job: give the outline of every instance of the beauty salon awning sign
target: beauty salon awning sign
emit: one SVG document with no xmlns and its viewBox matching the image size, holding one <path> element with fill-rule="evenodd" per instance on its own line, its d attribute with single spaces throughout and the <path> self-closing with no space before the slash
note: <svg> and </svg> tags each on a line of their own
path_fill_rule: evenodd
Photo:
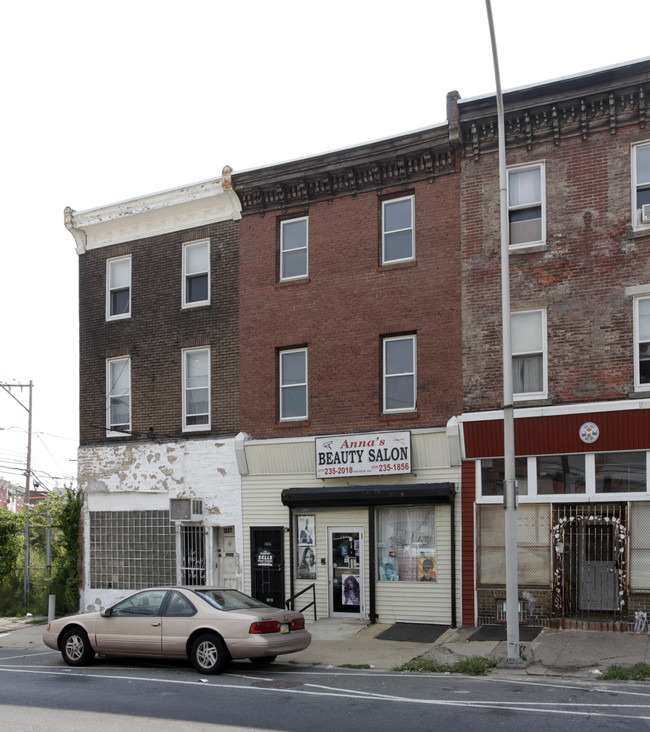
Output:
<svg viewBox="0 0 650 732">
<path fill-rule="evenodd" d="M 316 439 L 316 478 L 328 478 L 349 476 L 402 474 L 412 472 L 411 447 L 411 435 L 409 431 L 384 433 L 369 433 L 353 435 L 343 435 Z"/>
</svg>

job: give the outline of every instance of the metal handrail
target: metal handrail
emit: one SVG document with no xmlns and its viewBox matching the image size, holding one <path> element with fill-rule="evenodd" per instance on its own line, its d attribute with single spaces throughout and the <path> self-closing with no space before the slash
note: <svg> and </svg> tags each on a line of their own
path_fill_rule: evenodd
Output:
<svg viewBox="0 0 650 732">
<path fill-rule="evenodd" d="M 304 589 L 288 598 L 285 603 L 286 609 L 295 610 L 295 601 L 297 598 L 310 590 L 312 591 L 312 601 L 299 610 L 301 613 L 313 606 L 314 616 L 314 621 L 317 621 L 316 608 L 315 583 L 313 583 Z"/>
</svg>

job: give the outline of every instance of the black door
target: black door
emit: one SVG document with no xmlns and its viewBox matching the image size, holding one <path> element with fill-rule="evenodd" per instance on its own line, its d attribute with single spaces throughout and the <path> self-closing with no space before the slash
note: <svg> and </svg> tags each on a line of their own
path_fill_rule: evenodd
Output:
<svg viewBox="0 0 650 732">
<path fill-rule="evenodd" d="M 280 608 L 285 608 L 284 575 L 284 531 L 283 527 L 251 527 L 251 533 L 252 595 L 257 599 L 272 606 Z"/>
</svg>

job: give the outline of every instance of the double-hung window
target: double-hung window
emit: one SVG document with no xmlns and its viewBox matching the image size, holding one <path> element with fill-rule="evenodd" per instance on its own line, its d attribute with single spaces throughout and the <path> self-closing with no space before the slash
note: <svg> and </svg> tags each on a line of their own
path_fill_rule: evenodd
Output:
<svg viewBox="0 0 650 732">
<path fill-rule="evenodd" d="M 634 308 L 635 358 L 635 389 L 642 391 L 650 390 L 650 297 L 640 297 L 634 300 Z"/>
<path fill-rule="evenodd" d="M 284 221 L 280 223 L 280 280 L 283 281 L 304 278 L 308 276 L 308 216 Z"/>
<path fill-rule="evenodd" d="M 543 163 L 530 166 L 513 168 L 508 171 L 508 204 L 509 226 L 509 247 L 517 248 L 545 242 L 545 204 L 544 200 L 545 184 L 545 172 Z"/>
<path fill-rule="evenodd" d="M 206 430 L 210 428 L 210 348 L 194 348 L 183 350 L 183 430 L 188 431 Z"/>
<path fill-rule="evenodd" d="M 633 183 L 632 200 L 633 222 L 634 228 L 650 226 L 650 142 L 636 145 L 632 148 L 632 171 Z"/>
<path fill-rule="evenodd" d="M 106 319 L 111 320 L 121 319 L 130 317 L 131 311 L 131 300 L 130 296 L 131 288 L 131 256 L 126 256 L 107 260 L 107 286 Z"/>
<path fill-rule="evenodd" d="M 409 261 L 415 259 L 414 203 L 414 196 L 400 198 L 383 201 L 382 206 L 382 264 L 390 264 L 398 262 Z"/>
<path fill-rule="evenodd" d="M 416 335 L 393 337 L 383 339 L 383 412 L 388 413 L 412 411 L 416 410 Z"/>
<path fill-rule="evenodd" d="M 544 310 L 530 310 L 511 314 L 512 359 L 513 379 L 513 394 L 515 399 L 521 400 L 546 398 L 547 393 L 546 319 Z"/>
<path fill-rule="evenodd" d="M 107 359 L 106 376 L 106 421 L 107 433 L 111 436 L 116 436 L 131 432 L 131 366 L 130 357 Z"/>
<path fill-rule="evenodd" d="M 210 244 L 209 239 L 183 244 L 183 307 L 188 307 L 209 304 L 210 300 Z"/>
<path fill-rule="evenodd" d="M 286 421 L 306 419 L 308 415 L 307 396 L 307 348 L 280 351 L 279 358 L 280 404 L 279 415 L 280 421 Z"/>
</svg>

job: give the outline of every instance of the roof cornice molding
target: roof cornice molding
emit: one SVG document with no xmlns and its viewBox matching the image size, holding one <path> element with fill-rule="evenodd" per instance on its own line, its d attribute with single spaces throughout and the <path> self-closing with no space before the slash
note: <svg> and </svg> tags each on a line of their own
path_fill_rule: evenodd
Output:
<svg viewBox="0 0 650 732">
<path fill-rule="evenodd" d="M 630 64 L 511 91 L 504 93 L 506 140 L 508 147 L 526 147 L 530 152 L 536 144 L 551 141 L 558 146 L 563 139 L 580 136 L 585 141 L 592 133 L 607 132 L 613 135 L 623 126 L 638 125 L 640 129 L 646 128 L 646 90 L 650 90 L 650 59 Z M 464 153 L 478 161 L 481 153 L 498 151 L 496 104 L 495 95 L 458 101 Z"/>
<path fill-rule="evenodd" d="M 241 219 L 241 203 L 232 188 L 230 167 L 226 166 L 220 178 L 143 196 L 98 208 L 77 212 L 67 206 L 64 212 L 64 224 L 75 239 L 77 254 L 83 254 L 88 250 L 122 243 L 229 220 Z"/>
<path fill-rule="evenodd" d="M 360 193 L 374 191 L 379 194 L 386 188 L 397 186 L 407 187 L 417 180 L 434 181 L 436 177 L 456 172 L 455 150 L 449 139 L 448 125 L 444 124 L 434 128 L 430 128 L 360 146 L 234 174 L 233 185 L 241 200 L 243 215 L 252 214 L 264 215 L 267 211 L 276 210 L 285 211 L 292 206 L 306 206 L 315 201 L 330 200 L 346 195 L 355 196 Z"/>
</svg>

